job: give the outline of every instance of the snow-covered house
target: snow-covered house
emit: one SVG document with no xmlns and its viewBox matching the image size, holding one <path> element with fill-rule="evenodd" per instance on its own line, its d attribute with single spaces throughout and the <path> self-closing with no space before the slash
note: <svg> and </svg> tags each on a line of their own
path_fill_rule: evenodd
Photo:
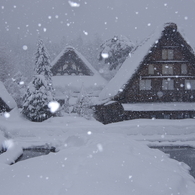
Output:
<svg viewBox="0 0 195 195">
<path fill-rule="evenodd" d="M 178 118 L 195 117 L 195 106 L 191 102 L 195 102 L 195 56 L 193 51 L 189 44 L 185 40 L 178 30 L 176 24 L 172 23 L 168 23 L 158 28 L 157 31 L 140 46 L 137 49 L 123 64 L 115 76 L 102 91 L 100 94 L 100 100 L 114 100 L 122 103 L 124 110 L 128 111 L 128 118 L 149 118 L 153 117 L 160 118 Z M 146 105 L 149 109 L 145 109 Z M 178 108 L 182 106 L 182 109 Z"/>
<path fill-rule="evenodd" d="M 15 100 L 13 99 L 6 89 L 3 83 L 0 80 L 0 113 L 5 112 L 5 111 L 8 112 L 12 109 L 16 107 L 17 107 Z"/>
<path fill-rule="evenodd" d="M 93 67 L 85 58 L 84 56 L 75 49 L 71 46 L 67 47 L 56 57 L 52 63 L 52 67 L 51 70 L 53 74 L 52 81 L 53 79 L 53 85 L 56 91 L 56 95 L 58 99 L 63 99 L 66 95 L 71 93 L 71 96 L 75 96 L 75 98 L 79 94 L 81 89 L 84 88 L 89 95 L 93 97 L 97 97 L 98 96 L 100 92 L 107 83 L 107 82 Z"/>
</svg>

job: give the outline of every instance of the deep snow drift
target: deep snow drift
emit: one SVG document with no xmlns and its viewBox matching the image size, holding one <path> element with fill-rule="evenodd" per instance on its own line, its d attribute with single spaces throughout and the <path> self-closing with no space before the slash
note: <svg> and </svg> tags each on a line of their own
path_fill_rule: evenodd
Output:
<svg viewBox="0 0 195 195">
<path fill-rule="evenodd" d="M 41 123 L 36 123 L 30 122 L 20 117 L 17 110 L 13 110 L 9 118 L 0 117 L 0 140 L 5 146 L 6 141 L 11 141 L 6 158 L 14 159 L 13 153 L 20 155 L 20 147 L 26 147 L 34 145 L 41 145 L 46 144 L 54 146 L 58 149 L 58 153 L 51 153 L 47 156 L 43 156 L 19 162 L 13 165 L 8 165 L 1 159 L 5 158 L 4 154 L 0 155 L 0 190 L 2 194 L 11 195 L 15 194 L 26 195 L 49 195 L 60 195 L 64 194 L 73 195 L 79 194 L 88 195 L 106 195 L 110 194 L 115 195 L 123 195 L 132 194 L 141 195 L 145 194 L 152 195 L 166 195 L 170 194 L 193 195 L 195 190 L 195 180 L 188 173 L 189 167 L 183 163 L 170 159 L 166 154 L 155 149 L 148 148 L 145 144 L 134 140 L 135 136 L 129 136 L 128 133 L 135 133 L 135 124 L 139 123 L 140 127 L 145 125 L 145 130 L 153 129 L 166 120 L 155 121 L 151 120 L 128 121 L 105 126 L 94 120 L 88 120 L 72 115 L 68 115 L 58 118 L 53 118 Z M 190 126 L 189 121 L 184 120 L 180 123 L 181 127 Z M 193 126 L 195 122 L 191 120 Z M 188 133 L 192 133 L 191 129 Z M 172 125 L 175 125 L 173 120 Z"/>
</svg>

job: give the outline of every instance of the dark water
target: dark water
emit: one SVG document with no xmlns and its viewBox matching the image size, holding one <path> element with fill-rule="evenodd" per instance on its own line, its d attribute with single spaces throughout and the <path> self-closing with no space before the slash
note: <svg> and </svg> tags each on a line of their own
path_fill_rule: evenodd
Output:
<svg viewBox="0 0 195 195">
<path fill-rule="evenodd" d="M 172 158 L 180 162 L 184 162 L 186 164 L 191 168 L 190 173 L 195 179 L 195 148 L 187 147 L 150 147 L 153 148 L 158 149 L 170 155 L 170 158 Z"/>
<path fill-rule="evenodd" d="M 53 147 L 49 148 L 39 147 L 35 147 L 33 148 L 28 148 L 23 150 L 23 154 L 15 161 L 15 163 L 23 160 L 27 160 L 27 159 L 36 157 L 49 154 L 51 152 L 55 152 L 55 148 Z"/>
<path fill-rule="evenodd" d="M 31 149 L 29 150 L 23 150 L 23 154 L 15 161 L 15 163 L 20 161 L 27 160 L 27 159 L 36 157 L 49 154 L 50 152 L 50 150 L 44 150 L 40 151 Z"/>
</svg>

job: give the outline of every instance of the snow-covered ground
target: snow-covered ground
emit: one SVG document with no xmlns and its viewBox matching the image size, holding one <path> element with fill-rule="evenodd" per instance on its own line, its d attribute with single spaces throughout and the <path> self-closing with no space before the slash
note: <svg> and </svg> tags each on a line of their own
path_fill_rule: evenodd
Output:
<svg viewBox="0 0 195 195">
<path fill-rule="evenodd" d="M 193 195 L 195 190 L 195 181 L 193 177 L 188 174 L 189 167 L 183 163 L 171 159 L 164 153 L 156 149 L 151 149 L 146 145 L 189 145 L 194 146 L 195 138 L 195 119 L 175 120 L 160 120 L 142 119 L 122 122 L 104 125 L 94 120 L 89 120 L 73 115 L 66 115 L 62 117 L 51 118 L 41 123 L 30 122 L 21 117 L 17 109 L 15 109 L 8 115 L 2 115 L 0 118 L 0 145 L 9 148 L 7 152 L 0 155 L 0 194 L 12 195 L 14 194 L 27 195 L 63 195 L 61 194 L 75 195 L 79 194 L 84 195 L 106 195 L 110 194 L 115 195 L 123 195 L 132 194 L 141 195 L 145 194 L 150 195 L 169 195 L 173 194 L 188 195 Z M 43 156 L 19 162 L 13 165 L 8 165 L 12 162 L 21 154 L 23 148 L 45 144 L 56 147 L 58 152 Z"/>
</svg>

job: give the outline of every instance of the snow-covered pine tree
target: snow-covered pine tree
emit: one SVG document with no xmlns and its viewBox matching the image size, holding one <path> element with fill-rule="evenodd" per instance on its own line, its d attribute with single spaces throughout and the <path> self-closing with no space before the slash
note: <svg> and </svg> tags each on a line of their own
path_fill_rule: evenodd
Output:
<svg viewBox="0 0 195 195">
<path fill-rule="evenodd" d="M 52 76 L 51 67 L 50 58 L 46 48 L 44 45 L 42 40 L 39 40 L 37 46 L 37 50 L 35 54 L 35 74 L 38 75 L 44 75 L 46 80 L 47 80 L 49 85 L 50 90 L 54 95 L 54 91 L 52 81 Z"/>
<path fill-rule="evenodd" d="M 38 43 L 38 47 L 37 51 L 35 55 L 35 75 L 28 88 L 26 93 L 24 97 L 24 102 L 22 110 L 22 112 L 29 120 L 34 121 L 42 121 L 52 116 L 53 114 L 50 109 L 49 107 L 49 103 L 55 101 L 54 96 L 54 92 L 52 82 L 52 74 L 50 69 L 51 67 L 49 56 L 45 47 L 42 40 L 41 39 Z"/>
<path fill-rule="evenodd" d="M 99 61 L 103 61 L 107 66 L 106 66 L 101 70 L 105 72 L 104 75 L 107 79 L 111 79 L 116 73 L 121 66 L 122 64 L 129 55 L 134 47 L 134 45 L 130 40 L 123 36 L 117 37 L 119 36 L 114 36 L 113 38 L 108 40 L 101 45 L 98 57 Z"/>
<path fill-rule="evenodd" d="M 82 86 L 81 90 L 80 95 L 79 95 L 75 105 L 74 105 L 72 113 L 73 112 L 78 114 L 78 115 L 88 119 L 92 118 L 91 117 L 93 112 L 91 108 L 92 103 L 90 98 L 88 94 L 86 92 L 83 86 Z"/>
<path fill-rule="evenodd" d="M 33 78 L 33 79 L 30 84 L 24 97 L 24 102 L 22 110 L 22 112 L 26 117 L 27 118 L 32 121 L 40 122 L 47 119 L 52 116 L 52 114 L 49 107 L 48 106 L 50 102 L 54 101 L 54 99 L 49 87 L 48 83 L 44 76 L 45 75 L 35 75 Z"/>
</svg>

